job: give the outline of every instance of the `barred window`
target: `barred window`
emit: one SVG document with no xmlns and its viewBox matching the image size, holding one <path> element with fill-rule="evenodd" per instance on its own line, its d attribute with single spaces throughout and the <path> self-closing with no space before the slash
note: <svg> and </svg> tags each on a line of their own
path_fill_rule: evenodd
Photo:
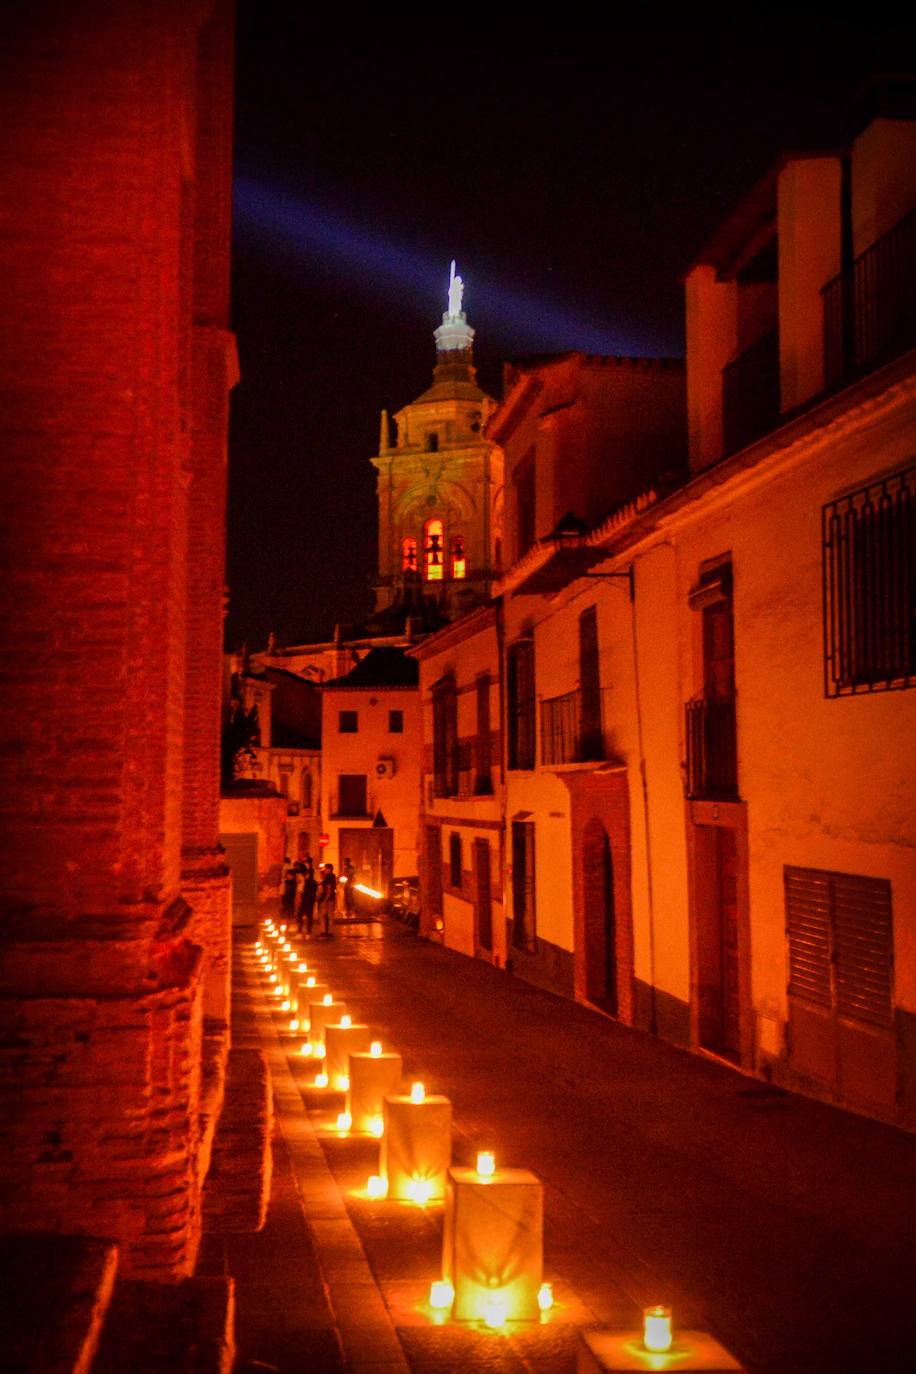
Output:
<svg viewBox="0 0 916 1374">
<path fill-rule="evenodd" d="M 913 686 L 916 675 L 916 566 L 914 562 L 914 524 L 916 520 L 916 466 L 823 506 L 823 562 L 825 637 L 825 692 L 832 696 Z"/>
<path fill-rule="evenodd" d="M 507 653 L 507 701 L 509 758 L 508 765 L 510 769 L 533 769 L 535 764 L 535 706 L 534 645 L 532 640 L 523 640 L 511 645 Z"/>
<path fill-rule="evenodd" d="M 433 792 L 436 797 L 455 796 L 458 791 L 457 692 L 453 677 L 447 677 L 433 687 Z"/>
</svg>

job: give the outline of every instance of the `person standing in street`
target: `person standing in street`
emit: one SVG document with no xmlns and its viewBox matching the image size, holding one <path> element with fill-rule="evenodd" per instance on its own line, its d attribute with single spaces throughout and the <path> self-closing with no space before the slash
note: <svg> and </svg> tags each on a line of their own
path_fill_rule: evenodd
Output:
<svg viewBox="0 0 916 1374">
<path fill-rule="evenodd" d="M 325 863 L 323 867 L 323 875 L 318 890 L 317 906 L 319 918 L 323 920 L 324 927 L 323 934 L 328 938 L 334 938 L 330 927 L 336 904 L 337 880 L 332 863 Z"/>
<path fill-rule="evenodd" d="M 314 912 L 318 888 L 318 884 L 315 878 L 312 860 L 309 856 L 304 863 L 304 876 L 299 908 L 297 915 L 298 928 L 301 932 L 304 919 L 305 923 L 307 936 L 311 938 Z"/>
</svg>

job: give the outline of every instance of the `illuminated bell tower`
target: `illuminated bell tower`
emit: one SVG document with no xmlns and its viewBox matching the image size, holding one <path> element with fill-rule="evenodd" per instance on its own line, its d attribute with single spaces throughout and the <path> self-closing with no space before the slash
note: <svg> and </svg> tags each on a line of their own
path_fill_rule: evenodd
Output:
<svg viewBox="0 0 916 1374">
<path fill-rule="evenodd" d="M 371 460 L 378 472 L 379 528 L 379 576 L 376 584 L 377 614 L 387 612 L 392 616 L 433 605 L 449 619 L 486 600 L 500 557 L 501 451 L 483 437 L 484 425 L 497 404 L 477 384 L 473 356 L 474 332 L 463 309 L 464 284 L 452 261 L 447 308 L 434 334 L 437 352 L 431 388 L 394 415 L 396 434 L 393 444 L 387 411 L 382 411 L 379 454 Z"/>
</svg>

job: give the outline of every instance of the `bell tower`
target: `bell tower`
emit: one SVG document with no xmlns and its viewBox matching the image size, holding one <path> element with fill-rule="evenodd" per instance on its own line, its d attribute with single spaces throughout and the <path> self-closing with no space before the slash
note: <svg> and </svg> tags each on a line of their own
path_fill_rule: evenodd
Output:
<svg viewBox="0 0 916 1374">
<path fill-rule="evenodd" d="M 487 599 L 499 558 L 502 479 L 502 452 L 483 436 L 483 428 L 497 403 L 478 386 L 473 359 L 474 332 L 463 308 L 464 283 L 451 262 L 447 307 L 435 332 L 436 358 L 431 387 L 394 415 L 394 436 L 386 410 L 381 415 L 379 454 L 371 459 L 378 472 L 379 550 L 376 615 L 391 616 L 431 609 L 451 619 Z"/>
</svg>

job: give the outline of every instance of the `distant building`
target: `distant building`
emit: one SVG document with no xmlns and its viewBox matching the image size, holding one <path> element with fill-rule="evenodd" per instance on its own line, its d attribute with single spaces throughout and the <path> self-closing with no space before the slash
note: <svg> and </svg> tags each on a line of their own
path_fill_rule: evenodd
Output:
<svg viewBox="0 0 916 1374">
<path fill-rule="evenodd" d="M 375 647 L 348 674 L 323 684 L 322 767 L 321 812 L 326 829 L 322 857 L 334 863 L 338 874 L 347 858 L 353 863 L 358 880 L 388 899 L 392 878 L 417 875 L 417 820 L 420 779 L 421 739 L 417 663 L 399 648 Z"/>
<path fill-rule="evenodd" d="M 437 611 L 440 623 L 486 600 L 501 557 L 501 509 L 502 469 L 499 451 L 483 431 L 496 403 L 479 388 L 473 363 L 473 331 L 462 308 L 463 283 L 455 275 L 453 262 L 449 305 L 435 334 L 437 357 L 431 388 L 395 414 L 396 437 L 392 443 L 387 412 L 382 412 L 379 454 L 371 459 L 378 472 L 379 530 L 379 571 L 376 594 L 381 626 L 403 617 L 405 608 L 421 616 Z"/>
</svg>

